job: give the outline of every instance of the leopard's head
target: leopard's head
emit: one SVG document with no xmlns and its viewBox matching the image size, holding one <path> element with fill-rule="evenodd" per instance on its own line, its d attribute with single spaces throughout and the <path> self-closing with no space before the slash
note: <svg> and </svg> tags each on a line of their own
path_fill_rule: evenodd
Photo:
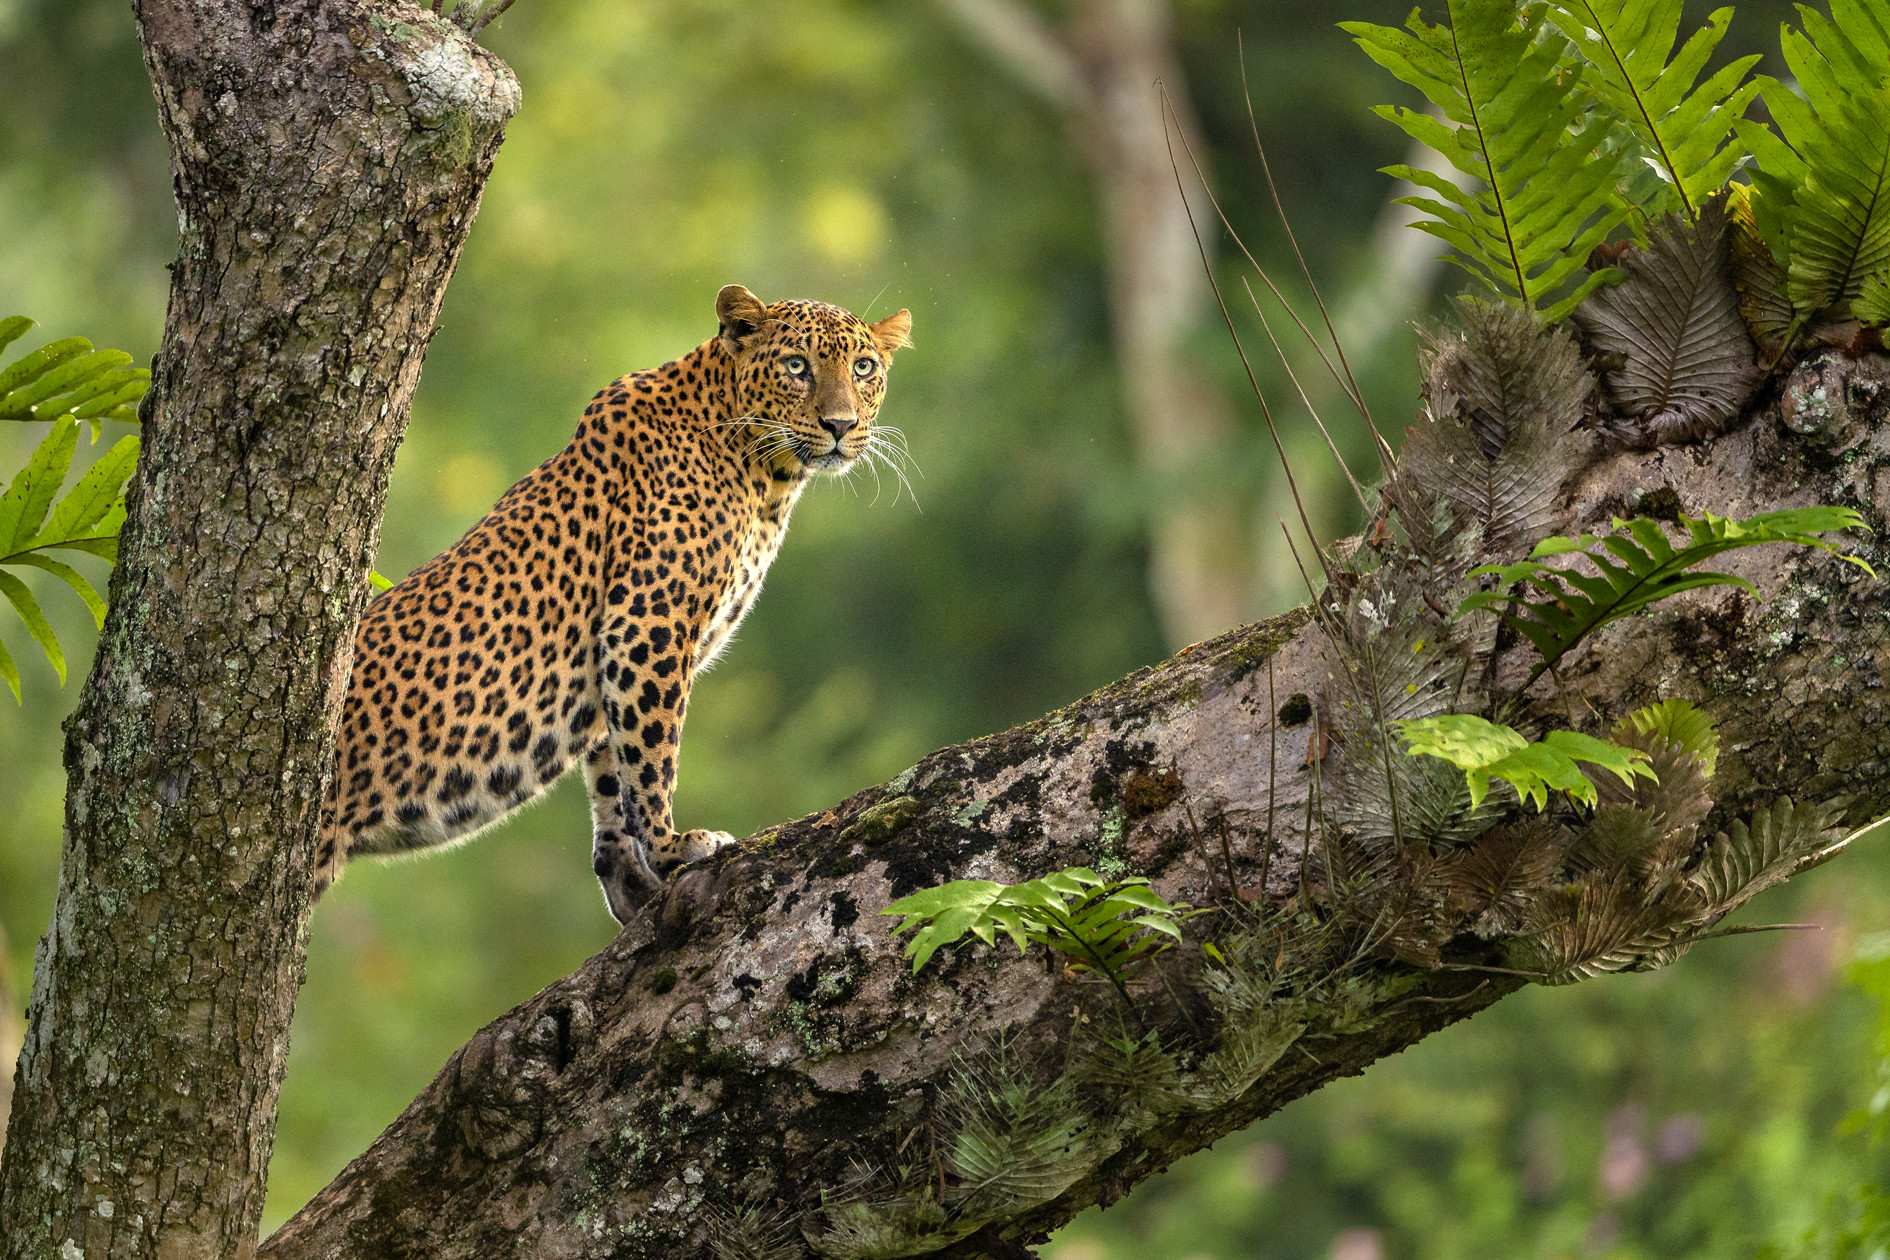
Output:
<svg viewBox="0 0 1890 1260">
<path fill-rule="evenodd" d="M 885 442 L 877 418 L 894 352 L 908 344 L 911 318 L 904 309 L 870 325 L 845 309 L 819 302 L 796 300 L 765 304 L 739 284 L 722 288 L 717 299 L 720 343 L 733 362 L 732 402 L 736 415 L 749 424 L 757 457 L 776 470 L 838 474 Z"/>
</svg>

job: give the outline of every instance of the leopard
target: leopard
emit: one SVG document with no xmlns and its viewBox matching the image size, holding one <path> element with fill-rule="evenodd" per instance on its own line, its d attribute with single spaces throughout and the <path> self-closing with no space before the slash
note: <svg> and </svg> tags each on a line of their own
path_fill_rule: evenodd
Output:
<svg viewBox="0 0 1890 1260">
<path fill-rule="evenodd" d="M 728 285 L 716 295 L 717 333 L 677 360 L 615 379 L 587 405 L 569 444 L 519 481 L 457 543 L 369 602 L 357 627 L 330 782 L 323 799 L 312 893 L 318 899 L 355 857 L 402 855 L 464 843 L 539 797 L 574 766 L 582 765 L 592 813 L 592 865 L 612 917 L 626 924 L 676 873 L 735 842 L 728 831 L 675 828 L 671 807 L 691 683 L 726 647 L 755 601 L 798 499 L 814 478 L 840 476 L 888 443 L 878 419 L 894 354 L 910 344 L 911 312 L 903 309 L 872 324 L 838 306 L 806 299 L 764 303 L 742 285 Z"/>
</svg>

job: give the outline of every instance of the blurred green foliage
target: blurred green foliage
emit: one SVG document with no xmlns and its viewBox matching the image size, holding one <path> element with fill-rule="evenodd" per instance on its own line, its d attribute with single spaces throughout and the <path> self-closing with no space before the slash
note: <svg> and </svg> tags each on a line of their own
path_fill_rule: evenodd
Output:
<svg viewBox="0 0 1890 1260">
<path fill-rule="evenodd" d="M 564 444 L 588 396 L 615 375 L 673 358 L 713 332 L 712 297 L 722 283 L 915 315 L 915 348 L 900 357 L 886 416 L 911 434 L 922 510 L 867 481 L 810 492 L 756 612 L 693 699 L 677 806 L 681 822 L 745 832 L 887 778 L 932 748 L 1033 716 L 1164 654 L 1145 590 L 1144 514 L 1154 489 L 1135 477 L 1111 362 L 1093 190 L 1060 122 L 978 57 L 933 4 L 827 0 L 522 0 L 484 39 L 518 69 L 525 93 L 446 304 L 391 490 L 380 569 L 397 577 L 453 541 L 511 481 Z M 1047 1250 L 1064 1258 L 1746 1256 L 1767 1240 L 1791 1249 L 1885 1167 L 1885 1148 L 1836 1128 L 1876 1090 L 1868 1002 L 1835 983 L 1848 932 L 1883 924 L 1890 859 L 1878 843 L 1765 898 L 1746 918 L 1818 918 L 1832 931 L 1743 938 L 1697 950 L 1672 972 L 1523 994 L 1180 1165 L 1107 1213 L 1084 1216 Z M 352 870 L 316 913 L 272 1173 L 270 1221 L 279 1221 L 363 1148 L 475 1029 L 607 944 L 614 930 L 588 869 L 589 819 L 576 781 L 493 835 L 455 853 Z M 82 333 L 144 357 L 157 347 L 174 240 L 164 151 L 127 8 L 118 0 L 0 0 L 0 309 L 33 310 L 49 337 Z M 1371 235 L 1404 141 L 1367 112 L 1386 86 L 1332 21 L 1401 21 L 1403 0 L 1176 0 L 1180 51 L 1229 213 L 1269 268 L 1292 272 L 1249 147 L 1232 33 L 1242 29 L 1263 137 L 1313 266 L 1339 292 L 1371 282 Z M 75 698 L 42 668 L 38 702 L 0 717 L 0 909 L 22 977 L 56 890 L 63 780 L 58 722 Z M 1403 330 L 1360 368 L 1374 411 L 1395 432 L 1415 397 L 1414 340 Z M 1332 532 L 1348 528 L 1345 499 L 1307 424 L 1287 436 Z M 1280 477 L 1250 415 L 1252 460 L 1219 471 L 1279 516 Z M 1769 51 L 1784 4 L 1744 3 L 1720 56 Z M 47 610 L 68 645 L 90 643 L 86 612 L 69 599 Z M 1208 327 L 1197 352 L 1237 393 L 1239 366 Z M 4 426 L 0 467 L 18 467 L 35 435 Z"/>
</svg>

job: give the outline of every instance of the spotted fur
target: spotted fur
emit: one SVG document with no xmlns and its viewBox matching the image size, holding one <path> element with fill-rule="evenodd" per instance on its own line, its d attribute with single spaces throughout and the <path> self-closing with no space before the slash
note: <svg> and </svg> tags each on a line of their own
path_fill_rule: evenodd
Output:
<svg viewBox="0 0 1890 1260">
<path fill-rule="evenodd" d="M 727 832 L 673 829 L 671 803 L 681 729 L 692 679 L 722 649 L 751 606 L 810 474 L 843 472 L 883 437 L 875 424 L 893 354 L 908 342 L 906 310 L 870 325 L 844 309 L 807 300 L 764 304 L 739 285 L 718 295 L 719 334 L 679 360 L 618 379 L 591 401 L 570 445 L 517 483 L 460 541 L 370 604 L 360 625 L 318 855 L 317 896 L 356 855 L 396 853 L 462 842 L 540 794 L 575 764 L 583 762 L 594 814 L 593 864 L 613 916 L 622 922 L 670 872 L 733 841 Z"/>
</svg>

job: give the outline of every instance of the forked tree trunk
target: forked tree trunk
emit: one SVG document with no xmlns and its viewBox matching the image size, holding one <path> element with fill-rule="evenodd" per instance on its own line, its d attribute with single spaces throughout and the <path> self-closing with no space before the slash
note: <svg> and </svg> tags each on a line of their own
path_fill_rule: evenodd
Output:
<svg viewBox="0 0 1890 1260">
<path fill-rule="evenodd" d="M 68 730 L 65 835 L 57 908 L 39 952 L 0 1185 L 0 1252 L 9 1260 L 139 1257 L 215 1260 L 254 1254 L 290 1020 L 303 968 L 311 850 L 387 482 L 434 319 L 519 90 L 511 72 L 438 18 L 387 0 L 137 0 L 135 13 L 171 152 L 181 240 L 164 337 L 147 402 L 144 442 L 98 657 Z"/>
<path fill-rule="evenodd" d="M 272 1260 L 422 1255 L 438 1260 L 517 1254 L 596 1257 L 1017 1256 L 1084 1207 L 1113 1199 L 1174 1160 L 1515 990 L 1524 980 L 1466 934 L 1433 970 L 1363 948 L 1324 977 L 1298 977 L 1274 996 L 1294 1012 L 1234 1055 L 1229 1023 L 1202 998 L 1207 957 L 1198 945 L 1173 951 L 1145 973 L 1128 1014 L 1104 984 L 1069 978 L 1005 944 L 950 947 L 914 977 L 881 910 L 891 899 L 957 876 L 1013 881 L 1072 864 L 1148 875 L 1169 898 L 1203 902 L 1213 889 L 1242 888 L 1250 906 L 1190 923 L 1190 937 L 1232 947 L 1268 905 L 1282 942 L 1344 877 L 1305 833 L 1327 653 L 1303 610 L 1226 635 L 1013 731 L 931 754 L 909 772 L 818 815 L 766 831 L 679 879 L 662 902 L 580 970 L 479 1032 L 384 1135 L 263 1247 Z M 1719 720 L 1723 742 L 1707 834 L 1789 792 L 1803 804 L 1847 796 L 1853 823 L 1880 815 L 1890 800 L 1890 714 L 1881 698 L 1890 602 L 1882 583 L 1816 550 L 1771 546 L 1722 558 L 1766 598 L 1709 590 L 1609 628 L 1563 664 L 1564 692 L 1536 691 L 1542 707 L 1601 726 L 1656 698 L 1690 698 Z M 1890 481 L 1890 360 L 1814 360 L 1731 433 L 1705 446 L 1601 458 L 1572 484 L 1568 526 L 1599 526 L 1656 490 L 1669 507 L 1734 514 L 1823 502 L 1861 507 L 1874 533 L 1845 543 L 1880 562 Z M 1104 1040 L 1154 1028 L 1175 1048 L 1214 1049 L 1227 1073 L 1196 1072 L 1181 1100 L 1112 1070 Z M 1497 684 L 1517 687 L 1532 658 L 1513 647 L 1498 658 Z"/>
</svg>

